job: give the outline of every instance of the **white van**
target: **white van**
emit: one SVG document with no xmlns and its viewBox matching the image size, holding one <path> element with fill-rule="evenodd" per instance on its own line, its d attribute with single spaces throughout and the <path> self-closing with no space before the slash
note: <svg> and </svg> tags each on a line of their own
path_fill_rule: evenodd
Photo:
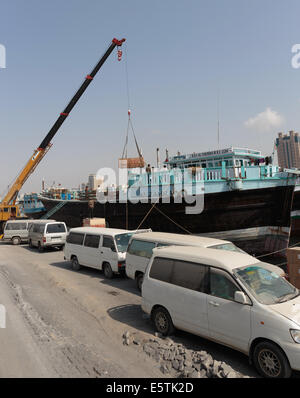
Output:
<svg viewBox="0 0 300 398">
<path fill-rule="evenodd" d="M 22 243 L 23 242 L 27 242 L 28 240 L 28 230 L 31 223 L 35 221 L 36 220 L 29 220 L 23 219 L 25 220 L 10 220 L 5 223 L 5 225 L 3 235 L 3 240 L 6 241 L 11 241 L 13 245 L 18 245 Z"/>
<path fill-rule="evenodd" d="M 210 247 L 218 249 L 236 251 L 244 253 L 242 250 L 237 247 L 231 242 L 223 240 L 198 236 L 170 233 L 158 232 L 149 232 L 132 236 L 129 244 L 126 256 L 126 275 L 130 278 L 136 280 L 137 289 L 141 290 L 141 288 L 143 277 L 150 259 L 152 255 L 152 251 L 155 247 L 175 245 L 186 246 Z"/>
<path fill-rule="evenodd" d="M 67 260 L 72 262 L 73 269 L 79 270 L 81 265 L 98 269 L 103 270 L 105 277 L 109 279 L 112 278 L 115 273 L 124 273 L 125 267 L 125 258 L 126 252 L 130 238 L 137 231 L 130 231 L 122 229 L 89 227 L 79 227 L 70 229 L 64 250 L 64 258 Z"/>
<path fill-rule="evenodd" d="M 291 376 L 291 369 L 300 370 L 300 303 L 299 290 L 277 274 L 272 272 L 264 263 L 246 254 L 195 247 L 183 247 L 173 246 L 153 249 L 153 254 L 145 275 L 142 287 L 142 309 L 151 316 L 157 331 L 165 335 L 171 334 L 177 328 L 212 340 L 240 351 L 246 354 L 262 376 L 272 378 L 287 377 Z"/>
<path fill-rule="evenodd" d="M 65 222 L 60 222 L 53 220 L 37 220 L 31 224 L 29 228 L 28 238 L 29 246 L 38 248 L 39 252 L 41 252 L 47 247 L 56 247 L 62 249 L 65 245 L 67 233 L 67 228 Z"/>
</svg>

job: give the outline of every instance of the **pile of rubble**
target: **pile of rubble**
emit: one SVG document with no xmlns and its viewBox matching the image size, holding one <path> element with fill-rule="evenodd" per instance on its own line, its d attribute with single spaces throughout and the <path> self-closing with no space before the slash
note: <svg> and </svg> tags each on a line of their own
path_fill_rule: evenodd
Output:
<svg viewBox="0 0 300 398">
<path fill-rule="evenodd" d="M 176 343 L 169 337 L 165 338 L 158 333 L 155 334 L 157 338 L 144 339 L 142 340 L 134 334 L 128 331 L 123 334 L 123 344 L 126 345 L 134 344 L 141 347 L 145 353 L 159 363 L 161 372 L 166 375 L 167 375 L 185 378 L 237 378 L 246 377 L 235 371 L 228 365 L 224 362 L 214 360 L 210 354 L 205 351 L 195 351 L 185 348 L 182 344 Z"/>
</svg>

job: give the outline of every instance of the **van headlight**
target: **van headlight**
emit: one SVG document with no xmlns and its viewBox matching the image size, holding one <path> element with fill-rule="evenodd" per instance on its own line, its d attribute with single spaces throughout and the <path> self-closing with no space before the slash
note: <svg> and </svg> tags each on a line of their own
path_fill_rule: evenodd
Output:
<svg viewBox="0 0 300 398">
<path fill-rule="evenodd" d="M 290 329 L 290 332 L 292 337 L 295 342 L 300 344 L 300 330 L 294 329 Z"/>
</svg>

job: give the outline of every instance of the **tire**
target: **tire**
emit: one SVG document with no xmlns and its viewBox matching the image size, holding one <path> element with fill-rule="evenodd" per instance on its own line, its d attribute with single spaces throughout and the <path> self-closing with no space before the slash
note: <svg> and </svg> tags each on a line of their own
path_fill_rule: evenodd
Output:
<svg viewBox="0 0 300 398">
<path fill-rule="evenodd" d="M 42 247 L 40 242 L 38 242 L 38 249 L 39 253 L 42 253 L 44 250 L 44 248 Z"/>
<path fill-rule="evenodd" d="M 137 288 L 141 293 L 142 287 L 142 286 L 144 275 L 142 274 L 138 274 L 136 277 L 136 284 Z"/>
<path fill-rule="evenodd" d="M 111 267 L 109 263 L 105 263 L 103 266 L 103 270 L 105 278 L 110 279 L 112 279 L 114 275 Z"/>
<path fill-rule="evenodd" d="M 171 318 L 169 313 L 165 308 L 161 307 L 158 307 L 153 310 L 152 317 L 153 322 L 157 332 L 161 333 L 164 336 L 172 335 L 174 333 L 175 329 Z"/>
<path fill-rule="evenodd" d="M 258 344 L 255 348 L 253 354 L 253 361 L 256 369 L 261 376 L 268 378 L 290 378 L 292 371 L 288 361 L 283 351 L 277 346 L 270 342 L 266 341 Z"/>
<path fill-rule="evenodd" d="M 13 237 L 12 240 L 12 244 L 15 245 L 20 245 L 21 241 L 22 240 L 18 237 Z"/>
<path fill-rule="evenodd" d="M 77 271 L 81 269 L 81 265 L 80 265 L 76 256 L 73 256 L 71 260 L 72 262 L 72 266 L 73 270 Z"/>
</svg>

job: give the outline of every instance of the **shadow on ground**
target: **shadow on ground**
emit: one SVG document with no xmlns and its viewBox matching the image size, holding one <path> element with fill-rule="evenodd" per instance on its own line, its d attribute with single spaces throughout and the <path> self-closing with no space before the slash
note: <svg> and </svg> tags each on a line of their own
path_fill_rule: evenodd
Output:
<svg viewBox="0 0 300 398">
<path fill-rule="evenodd" d="M 106 279 L 102 271 L 87 267 L 82 266 L 80 270 L 78 271 L 73 270 L 72 267 L 71 262 L 67 261 L 63 261 L 61 262 L 55 262 L 48 264 L 50 265 L 76 273 L 85 275 L 90 277 L 98 279 L 101 284 L 109 286 L 113 288 L 121 289 L 125 291 L 129 292 L 135 295 L 140 296 L 140 292 L 137 290 L 135 282 L 125 276 L 120 275 L 116 275 L 111 279 Z"/>
</svg>

